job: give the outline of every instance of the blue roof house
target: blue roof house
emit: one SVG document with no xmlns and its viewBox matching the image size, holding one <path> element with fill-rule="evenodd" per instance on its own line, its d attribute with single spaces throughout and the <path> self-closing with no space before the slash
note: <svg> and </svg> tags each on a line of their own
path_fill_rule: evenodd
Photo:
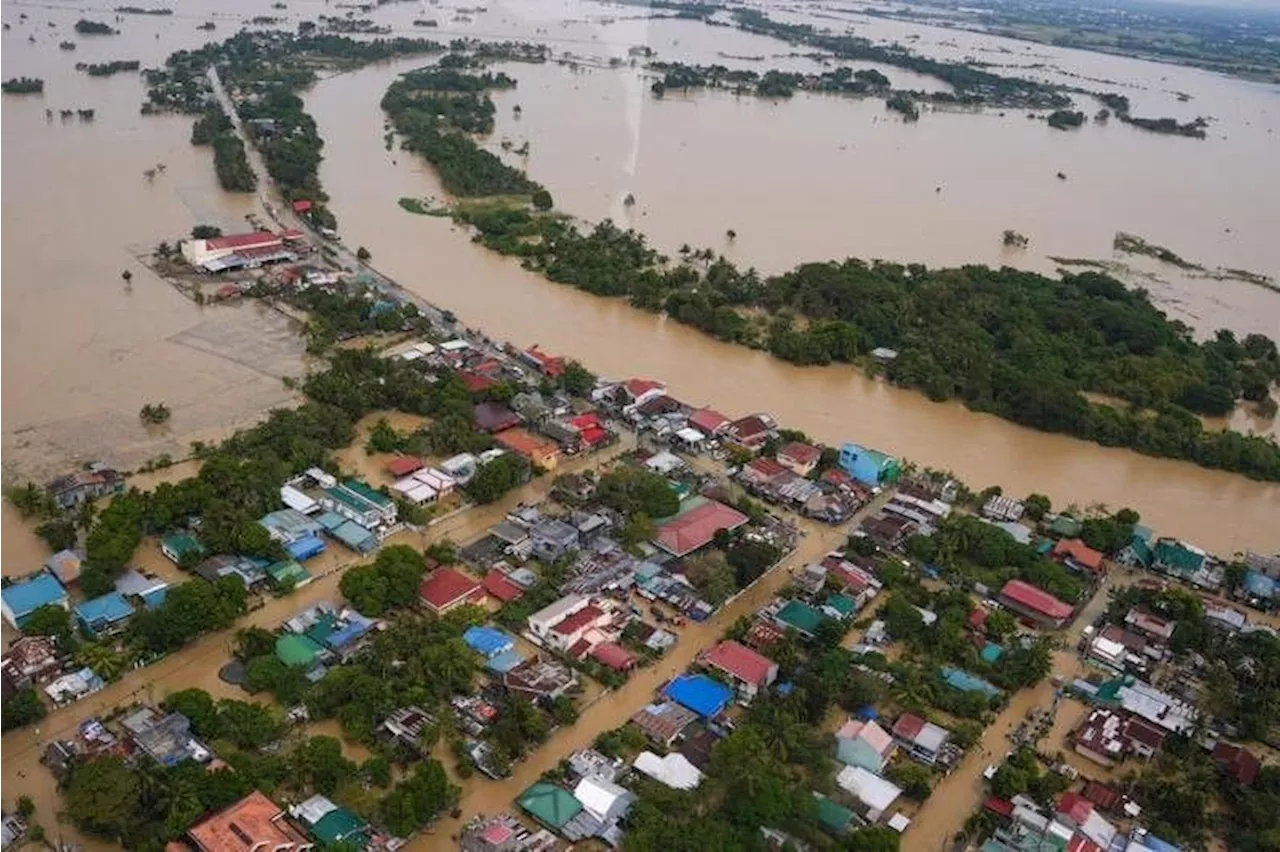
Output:
<svg viewBox="0 0 1280 852">
<path fill-rule="evenodd" d="M 664 693 L 666 697 L 705 718 L 715 717 L 727 707 L 735 695 L 731 688 L 703 674 L 691 675 L 686 674 L 677 677 L 669 683 Z"/>
<path fill-rule="evenodd" d="M 4 619 L 14 627 L 20 629 L 30 615 L 38 608 L 45 605 L 56 605 L 69 610 L 69 603 L 66 591 L 54 576 L 46 572 L 41 572 L 26 580 L 12 584 L 0 591 L 0 606 Z"/>
<path fill-rule="evenodd" d="M 316 535 L 312 534 L 288 543 L 284 547 L 292 559 L 301 562 L 323 553 L 326 548 L 325 542 Z"/>
<path fill-rule="evenodd" d="M 838 466 L 846 473 L 858 481 L 870 486 L 877 486 L 884 482 L 893 482 L 897 480 L 900 472 L 898 460 L 878 451 L 868 449 L 854 443 L 845 443 L 841 446 L 837 462 Z"/>
<path fill-rule="evenodd" d="M 91 636 L 98 637 L 113 634 L 122 630 L 136 610 L 119 591 L 109 593 L 85 602 L 75 607 L 75 616 L 83 630 Z"/>
<path fill-rule="evenodd" d="M 488 659 L 514 648 L 514 639 L 503 631 L 493 628 L 481 626 L 472 626 L 465 631 L 462 637 L 465 643 L 475 651 Z"/>
</svg>

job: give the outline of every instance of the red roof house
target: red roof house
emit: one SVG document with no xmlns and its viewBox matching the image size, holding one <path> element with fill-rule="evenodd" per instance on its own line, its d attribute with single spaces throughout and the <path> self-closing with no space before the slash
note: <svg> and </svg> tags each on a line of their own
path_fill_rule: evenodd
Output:
<svg viewBox="0 0 1280 852">
<path fill-rule="evenodd" d="M 1007 818 L 1012 816 L 1015 807 L 1012 802 L 995 796 L 988 796 L 983 803 L 984 809 L 1003 817 Z"/>
<path fill-rule="evenodd" d="M 731 421 L 726 416 L 712 409 L 703 408 L 695 411 L 688 417 L 688 424 L 694 428 L 702 432 L 708 437 L 714 437 Z"/>
<path fill-rule="evenodd" d="M 281 241 L 279 237 L 271 232 L 263 230 L 244 234 L 227 235 L 204 240 L 206 250 L 211 251 L 235 250 L 237 251 L 254 248 L 275 248 L 279 246 Z"/>
<path fill-rule="evenodd" d="M 507 603 L 522 596 L 524 591 L 497 569 L 491 569 L 486 575 L 482 583 L 484 590 L 490 595 L 502 603 Z"/>
<path fill-rule="evenodd" d="M 1064 852 L 1105 852 L 1104 848 L 1081 833 L 1078 832 L 1072 835 L 1065 848 Z"/>
<path fill-rule="evenodd" d="M 777 679 L 778 667 L 776 663 L 753 650 L 735 641 L 724 641 L 705 652 L 701 658 L 703 664 L 727 674 L 739 684 L 739 690 L 749 697 L 753 696 L 761 689 L 768 686 Z"/>
<path fill-rule="evenodd" d="M 777 461 L 795 473 L 801 476 L 808 476 L 816 466 L 821 456 L 821 450 L 813 445 L 801 442 L 790 442 L 777 451 Z"/>
<path fill-rule="evenodd" d="M 397 479 L 405 477 L 421 469 L 424 465 L 422 460 L 414 456 L 402 456 L 392 460 L 386 465 L 386 469 L 389 474 Z"/>
<path fill-rule="evenodd" d="M 449 567 L 443 567 L 428 575 L 420 584 L 419 595 L 427 609 L 439 616 L 465 603 L 477 603 L 483 600 L 483 589 L 479 583 L 467 576 Z"/>
<path fill-rule="evenodd" d="M 682 557 L 710 543 L 719 529 L 732 530 L 747 524 L 748 517 L 737 510 L 715 501 L 708 501 L 659 526 L 654 542 L 658 547 L 675 556 Z"/>
<path fill-rule="evenodd" d="M 1081 794 L 1073 792 L 1066 792 L 1061 796 L 1057 808 L 1057 812 L 1069 818 L 1077 825 L 1082 825 L 1086 822 L 1093 811 L 1093 804 Z"/>
<path fill-rule="evenodd" d="M 497 380 L 472 371 L 459 369 L 455 373 L 463 382 L 470 393 L 478 393 L 489 389 L 498 384 Z"/>
<path fill-rule="evenodd" d="M 636 655 L 613 642 L 602 642 L 591 649 L 590 656 L 602 664 L 617 671 L 626 671 L 633 667 L 637 659 Z"/>
<path fill-rule="evenodd" d="M 520 416 L 503 404 L 494 402 L 482 402 L 474 406 L 473 413 L 476 425 L 479 430 L 491 434 L 518 426 L 522 422 Z"/>
<path fill-rule="evenodd" d="M 1104 572 L 1104 556 L 1100 551 L 1094 550 L 1078 538 L 1058 540 L 1051 553 L 1054 559 L 1074 569 L 1096 575 Z"/>
<path fill-rule="evenodd" d="M 1123 796 L 1112 787 L 1097 781 L 1089 781 L 1083 790 L 1082 795 L 1104 811 L 1114 811 L 1119 808 L 1123 800 Z"/>
<path fill-rule="evenodd" d="M 1247 786 L 1253 783 L 1261 767 L 1259 759 L 1246 749 L 1223 742 L 1218 742 L 1212 751 L 1211 755 L 1218 767 L 1240 783 Z"/>
<path fill-rule="evenodd" d="M 1072 606 L 1058 599 L 1047 592 L 1021 580 L 1009 580 L 1000 592 L 1002 602 L 1019 612 L 1044 623 L 1060 627 L 1071 617 L 1074 611 Z"/>
<path fill-rule="evenodd" d="M 296 213 L 304 213 L 310 211 L 313 207 L 311 200 L 297 200 L 292 203 L 293 208 Z"/>
<path fill-rule="evenodd" d="M 526 361 L 537 368 L 543 375 L 549 378 L 555 378 L 563 374 L 565 367 L 564 359 L 560 356 L 554 356 L 540 350 L 536 344 L 522 353 Z"/>
<path fill-rule="evenodd" d="M 665 385 L 660 382 L 652 380 L 639 378 L 632 378 L 623 383 L 623 388 L 630 397 L 632 401 L 639 401 L 648 394 L 652 394 L 656 391 L 660 393 L 665 391 Z"/>
<path fill-rule="evenodd" d="M 775 425 L 771 417 L 760 414 L 753 414 L 732 422 L 725 429 L 726 437 L 735 444 L 750 450 L 758 450 L 767 440 Z"/>
<path fill-rule="evenodd" d="M 988 611 L 981 607 L 977 607 L 969 615 L 967 621 L 969 628 L 978 631 L 984 630 L 986 621 L 989 615 Z"/>
<path fill-rule="evenodd" d="M 282 809 L 260 792 L 255 790 L 234 804 L 205 818 L 188 829 L 188 835 L 200 852 L 249 852 L 260 849 L 301 849 L 310 845 L 305 837 L 286 820 Z"/>
</svg>

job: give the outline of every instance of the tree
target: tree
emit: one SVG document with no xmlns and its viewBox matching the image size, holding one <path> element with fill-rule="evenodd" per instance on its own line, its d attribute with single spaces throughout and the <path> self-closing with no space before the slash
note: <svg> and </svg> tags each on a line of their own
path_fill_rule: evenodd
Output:
<svg viewBox="0 0 1280 852">
<path fill-rule="evenodd" d="M 357 767 L 354 763 L 343 756 L 341 744 L 336 738 L 325 736 L 317 736 L 306 740 L 293 754 L 293 764 L 298 777 L 313 790 L 325 795 L 331 795 L 342 781 L 355 775 Z"/>
<path fill-rule="evenodd" d="M 371 258 L 371 253 L 365 246 L 360 246 L 357 250 L 356 255 L 357 259 L 362 262 L 368 262 Z"/>
<path fill-rule="evenodd" d="M 560 381 L 565 390 L 571 394 L 578 396 L 584 396 L 590 392 L 595 385 L 596 377 L 579 362 L 575 360 L 570 360 L 565 365 Z"/>
<path fill-rule="evenodd" d="M 531 198 L 532 205 L 536 210 L 543 211 L 550 210 L 553 206 L 554 202 L 550 192 L 543 188 L 539 188 L 532 193 Z"/>
<path fill-rule="evenodd" d="M 35 529 L 36 534 L 45 541 L 52 551 L 59 551 L 69 549 L 74 547 L 77 541 L 77 534 L 74 522 L 66 517 L 55 517 L 41 523 Z"/>
<path fill-rule="evenodd" d="M 372 755 L 361 764 L 360 772 L 362 777 L 373 785 L 384 788 L 390 785 L 391 779 L 391 766 L 387 758 L 380 755 Z"/>
<path fill-rule="evenodd" d="M 224 737 L 231 740 L 237 747 L 244 749 L 259 749 L 278 740 L 284 731 L 285 725 L 283 718 L 275 708 L 255 703 L 228 699 L 218 701 L 217 707 L 220 726 Z"/>
<path fill-rule="evenodd" d="M 196 688 L 189 688 L 171 694 L 165 698 L 163 705 L 166 710 L 183 714 L 191 721 L 193 731 L 200 737 L 209 740 L 221 738 L 223 730 L 215 702 L 206 691 Z"/>
<path fill-rule="evenodd" d="M 475 502 L 483 504 L 492 503 L 523 482 L 529 474 L 530 467 L 528 461 L 523 457 L 513 453 L 507 453 L 481 466 L 475 475 L 464 488 L 469 497 Z"/>
<path fill-rule="evenodd" d="M 1229 593 L 1234 593 L 1242 584 L 1248 569 L 1246 565 L 1240 562 L 1232 562 L 1227 564 L 1224 570 L 1224 585 Z"/>
<path fill-rule="evenodd" d="M 35 811 L 35 804 L 30 795 L 19 795 L 16 805 L 17 813 L 25 820 L 29 820 Z"/>
<path fill-rule="evenodd" d="M 165 403 L 162 402 L 158 403 L 147 403 L 140 409 L 139 416 L 142 421 L 147 424 L 158 424 L 163 423 L 169 420 L 171 416 L 171 411 Z"/>
<path fill-rule="evenodd" d="M 120 841 L 123 835 L 134 826 L 142 794 L 142 780 L 139 774 L 128 767 L 122 758 L 115 754 L 92 759 L 78 765 L 73 769 L 64 794 L 66 809 L 77 826 L 81 829 L 113 841 Z"/>
<path fill-rule="evenodd" d="M 74 629 L 70 614 L 66 609 L 55 605 L 43 605 L 32 612 L 23 623 L 23 634 L 48 636 L 55 639 L 60 650 L 64 652 L 70 651 L 74 638 Z"/>
<path fill-rule="evenodd" d="M 1025 511 L 1028 517 L 1035 521 L 1040 521 L 1051 509 L 1051 502 L 1050 498 L 1042 494 L 1034 493 L 1025 498 L 1024 505 Z"/>
<path fill-rule="evenodd" d="M 739 589 L 745 589 L 781 558 L 783 552 L 776 546 L 765 542 L 748 539 L 738 539 L 726 550 L 726 558 L 734 570 L 735 582 Z"/>
<path fill-rule="evenodd" d="M 848 852 L 899 852 L 901 835 L 893 829 L 886 826 L 873 826 L 855 830 L 846 838 L 844 849 Z"/>
<path fill-rule="evenodd" d="M 990 613 L 984 624 L 987 634 L 996 640 L 1012 635 L 1017 629 L 1016 621 L 1011 614 L 1004 610 L 997 610 Z"/>
<path fill-rule="evenodd" d="M 925 801 L 930 795 L 935 778 L 933 772 L 924 766 L 909 760 L 900 760 L 889 767 L 887 777 L 900 787 L 906 795 L 921 802 Z"/>
<path fill-rule="evenodd" d="M 638 513 L 644 514 L 651 518 L 666 518 L 679 512 L 679 498 L 665 477 L 642 468 L 629 465 L 620 465 L 602 476 L 597 487 L 596 500 L 628 516 Z"/>
<path fill-rule="evenodd" d="M 222 229 L 216 226 L 205 224 L 201 224 L 193 227 L 191 233 L 192 238 L 199 239 L 209 239 L 222 236 Z"/>
<path fill-rule="evenodd" d="M 6 732 L 38 721 L 46 715 L 47 711 L 45 706 L 34 689 L 28 687 L 17 692 L 3 703 L 3 708 L 0 712 L 0 726 Z"/>
<path fill-rule="evenodd" d="M 688 558 L 684 561 L 682 569 L 686 577 L 699 592 L 701 597 L 707 602 L 717 606 L 725 601 L 737 591 L 733 569 L 722 551 L 710 550 L 705 553 Z"/>
<path fill-rule="evenodd" d="M 250 626 L 236 631 L 236 640 L 235 655 L 237 659 L 246 662 L 257 657 L 273 654 L 277 637 L 271 632 L 256 626 Z"/>
<path fill-rule="evenodd" d="M 381 617 L 389 610 L 407 607 L 415 602 L 419 585 L 425 572 L 425 564 L 420 553 L 405 545 L 396 545 L 382 549 L 373 563 L 348 570 L 340 580 L 339 587 L 345 597 L 359 612 L 370 617 Z"/>
</svg>

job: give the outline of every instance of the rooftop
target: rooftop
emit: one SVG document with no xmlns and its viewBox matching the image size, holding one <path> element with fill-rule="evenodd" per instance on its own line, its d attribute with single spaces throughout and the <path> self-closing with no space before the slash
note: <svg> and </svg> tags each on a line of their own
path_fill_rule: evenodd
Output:
<svg viewBox="0 0 1280 852">
<path fill-rule="evenodd" d="M 419 590 L 419 594 L 422 600 L 435 609 L 444 609 L 474 593 L 481 585 L 469 577 L 449 567 L 443 567 L 438 569 L 422 581 Z"/>
<path fill-rule="evenodd" d="M 677 557 L 687 555 L 711 542 L 719 529 L 733 530 L 747 523 L 748 517 L 737 510 L 713 500 L 709 500 L 694 508 L 677 516 L 659 527 L 654 541 L 660 548 Z"/>
<path fill-rule="evenodd" d="M 776 672 L 776 664 L 762 655 L 735 641 L 724 641 L 704 653 L 703 662 L 728 673 L 740 680 L 758 686 L 767 685 L 771 674 Z"/>
<path fill-rule="evenodd" d="M 282 809 L 260 792 L 254 791 L 236 803 L 191 827 L 187 832 L 202 852 L 247 852 L 258 849 L 292 848 L 299 844 L 304 844 L 308 841 L 282 818 Z"/>
<path fill-rule="evenodd" d="M 823 620 L 823 615 L 819 610 L 799 600 L 790 600 L 775 615 L 776 620 L 809 635 L 813 635 Z"/>
<path fill-rule="evenodd" d="M 631 717 L 631 721 L 656 741 L 665 743 L 672 739 L 698 718 L 697 714 L 681 705 L 670 700 L 659 703 L 647 705 Z"/>
<path fill-rule="evenodd" d="M 1070 617 L 1073 611 L 1073 607 L 1041 589 L 1020 580 L 1009 580 L 1001 590 L 1001 595 L 1016 603 L 1052 619 L 1059 620 Z"/>
<path fill-rule="evenodd" d="M 664 692 L 666 696 L 699 715 L 708 718 L 716 716 L 729 704 L 733 697 L 733 693 L 728 687 L 709 677 L 700 675 L 679 675 L 669 683 Z"/>
<path fill-rule="evenodd" d="M 30 613 L 41 606 L 56 603 L 66 598 L 66 591 L 53 575 L 46 572 L 41 572 L 28 579 L 15 583 L 4 588 L 0 593 L 5 606 L 18 618 Z"/>
<path fill-rule="evenodd" d="M 527 788 L 516 800 L 519 807 L 523 809 L 540 822 L 554 829 L 561 828 L 583 810 L 583 805 L 566 790 L 550 783 L 540 781 Z"/>
</svg>

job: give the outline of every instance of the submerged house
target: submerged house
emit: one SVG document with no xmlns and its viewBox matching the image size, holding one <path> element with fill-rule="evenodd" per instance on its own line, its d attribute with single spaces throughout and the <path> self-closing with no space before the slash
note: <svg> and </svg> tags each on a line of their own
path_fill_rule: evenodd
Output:
<svg viewBox="0 0 1280 852">
<path fill-rule="evenodd" d="M 865 448 L 855 443 L 844 443 L 840 449 L 837 461 L 838 466 L 857 481 L 873 487 L 887 482 L 891 483 L 896 482 L 900 474 L 900 466 L 896 459 L 878 451 Z"/>
</svg>

